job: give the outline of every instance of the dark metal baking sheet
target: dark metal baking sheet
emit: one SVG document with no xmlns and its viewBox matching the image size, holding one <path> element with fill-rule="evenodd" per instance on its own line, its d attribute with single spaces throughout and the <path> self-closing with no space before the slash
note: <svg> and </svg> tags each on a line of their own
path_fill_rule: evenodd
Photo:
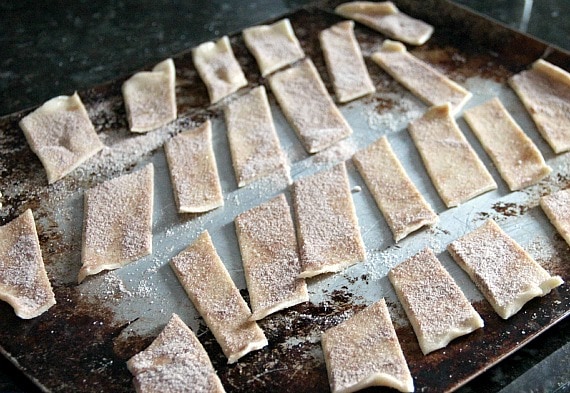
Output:
<svg viewBox="0 0 570 393">
<path fill-rule="evenodd" d="M 284 191 L 288 194 L 287 185 L 273 179 L 236 189 L 220 105 L 209 106 L 206 91 L 195 72 L 189 52 L 175 56 L 179 120 L 161 129 L 144 135 L 129 134 L 120 92 L 121 80 L 80 93 L 106 149 L 63 180 L 49 187 L 40 162 L 29 149 L 17 123 L 26 111 L 0 119 L 1 224 L 9 221 L 29 207 L 34 211 L 47 270 L 59 302 L 45 314 L 28 322 L 18 319 L 7 304 L 0 303 L 0 348 L 46 391 L 133 391 L 132 382 L 124 361 L 148 345 L 175 311 L 198 333 L 228 391 L 328 391 L 328 382 L 319 342 L 320 333 L 382 297 L 386 297 L 418 391 L 452 391 L 570 313 L 570 293 L 567 283 L 543 298 L 530 301 L 521 312 L 505 322 L 495 315 L 465 274 L 452 262 L 444 246 L 492 217 L 553 274 L 570 279 L 570 250 L 537 206 L 539 196 L 570 186 L 570 155 L 555 156 L 541 137 L 513 92 L 507 87 L 506 79 L 542 56 L 569 70 L 570 56 L 447 2 L 405 0 L 396 3 L 402 10 L 436 25 L 434 38 L 412 52 L 465 85 L 474 95 L 468 108 L 497 94 L 554 168 L 553 174 L 535 186 L 511 194 L 462 119 L 458 122 L 500 187 L 455 209 L 446 209 L 431 184 L 405 128 L 409 121 L 421 115 L 426 107 L 367 59 L 367 65 L 378 91 L 374 95 L 340 107 L 354 130 L 353 136 L 324 152 L 309 158 L 269 94 L 280 140 L 292 165 L 294 180 L 349 158 L 353 152 L 386 134 L 412 179 L 440 215 L 440 223 L 394 244 L 389 230 L 357 172 L 348 160 L 348 168 L 360 225 L 367 250 L 367 260 L 341 273 L 309 280 L 310 302 L 273 315 L 260 322 L 269 340 L 268 348 L 249 354 L 236 364 L 229 366 L 210 332 L 204 327 L 167 263 L 204 229 L 208 229 L 221 256 L 246 300 L 247 295 L 233 223 L 234 216 Z M 148 162 L 156 164 L 153 255 L 117 271 L 101 274 L 77 285 L 75 280 L 80 267 L 82 206 L 83 191 L 111 177 L 134 170 Z M 432 247 L 483 317 L 485 328 L 452 342 L 446 349 L 423 356 L 385 275 L 391 267 L 426 246 Z M 215 149 L 226 203 L 224 207 L 203 215 L 177 215 L 161 143 L 181 130 L 198 124 L 208 118 L 212 118 Z M 329 2 L 288 15 L 307 55 L 312 58 L 332 93 L 317 39 L 318 32 L 341 19 L 330 12 L 334 4 Z M 234 50 L 252 87 L 264 82 L 238 33 L 231 37 Z M 356 26 L 357 37 L 366 56 L 378 48 L 385 37 L 362 26 Z"/>
</svg>

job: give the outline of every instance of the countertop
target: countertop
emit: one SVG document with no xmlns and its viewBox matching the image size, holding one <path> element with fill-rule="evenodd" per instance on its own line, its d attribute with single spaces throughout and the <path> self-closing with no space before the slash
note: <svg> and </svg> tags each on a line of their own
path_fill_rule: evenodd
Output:
<svg viewBox="0 0 570 393">
<path fill-rule="evenodd" d="M 228 0 L 204 1 L 162 0 L 148 1 L 116 0 L 37 2 L 36 1 L 0 2 L 0 116 L 36 106 L 57 95 L 73 93 L 128 74 L 222 34 L 234 32 L 310 3 L 306 0 L 259 0 L 244 2 Z M 566 319 L 529 344 L 461 389 L 462 392 L 489 391 L 570 391 L 570 319 Z M 570 2 L 562 0 L 457 0 L 462 4 L 506 24 L 566 50 L 570 49 Z M 33 392 L 38 390 L 13 365 L 0 356 L 0 392 Z"/>
</svg>

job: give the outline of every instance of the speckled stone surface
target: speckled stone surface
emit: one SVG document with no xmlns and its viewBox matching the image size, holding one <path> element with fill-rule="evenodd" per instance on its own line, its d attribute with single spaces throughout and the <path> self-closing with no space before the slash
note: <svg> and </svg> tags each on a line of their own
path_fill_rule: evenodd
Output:
<svg viewBox="0 0 570 393">
<path fill-rule="evenodd" d="M 570 13 L 570 2 L 565 0 L 456 0 L 454 2 L 468 7 L 503 23 L 510 27 L 527 33 L 542 40 L 564 49 L 570 50 L 570 18 L 567 17 Z"/>
<path fill-rule="evenodd" d="M 0 2 L 0 116 L 38 105 L 55 96 L 91 87 L 125 75 L 206 41 L 279 15 L 307 4 L 310 0 L 258 0 L 243 2 L 232 0 L 138 0 L 66 0 L 55 2 L 23 0 Z M 460 392 L 494 392 L 506 387 L 512 391 L 522 385 L 524 391 L 570 391 L 570 375 L 564 365 L 569 365 L 570 320 L 567 318 L 518 352 L 467 385 Z M 562 48 L 570 51 L 570 0 L 457 0 L 457 2 Z M 30 392 L 39 391 L 13 366 L 0 355 L 0 392 Z M 559 366 L 558 379 L 553 386 L 553 374 L 543 371 L 554 367 Z"/>
</svg>

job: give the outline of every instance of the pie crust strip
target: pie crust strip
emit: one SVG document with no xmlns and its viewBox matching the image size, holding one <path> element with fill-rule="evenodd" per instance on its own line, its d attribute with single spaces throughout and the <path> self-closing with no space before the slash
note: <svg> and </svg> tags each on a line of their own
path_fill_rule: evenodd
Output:
<svg viewBox="0 0 570 393">
<path fill-rule="evenodd" d="M 276 173 L 281 174 L 289 180 L 289 168 L 286 157 L 281 148 L 273 120 L 266 92 L 264 86 L 259 86 L 227 105 L 224 110 L 230 148 L 235 175 L 239 187 L 244 186 L 260 178 Z"/>
<path fill-rule="evenodd" d="M 169 168 L 174 195 L 179 213 L 196 213 L 209 211 L 223 205 L 224 201 L 212 144 L 211 121 L 207 120 L 204 124 L 195 129 L 182 132 L 165 143 L 164 147 Z"/>
<path fill-rule="evenodd" d="M 564 189 L 566 190 L 561 190 L 549 195 L 544 196 L 540 198 L 540 205 L 552 224 L 566 241 L 570 246 L 570 189 Z"/>
<path fill-rule="evenodd" d="M 260 25 L 244 29 L 242 33 L 244 41 L 248 49 L 256 60 L 261 73 L 264 77 L 278 70 L 303 58 L 305 55 L 290 23 L 289 19 L 285 18 L 270 25 Z"/>
<path fill-rule="evenodd" d="M 441 264 L 431 249 L 427 248 L 390 270 L 388 276 L 412 326 L 424 355 L 444 347 L 455 338 L 468 334 L 484 325 L 483 321 L 453 279 Z"/>
<path fill-rule="evenodd" d="M 146 349 L 135 355 L 127 361 L 127 367 L 134 377 L 135 390 L 139 393 L 148 392 L 183 392 L 192 390 L 198 392 L 221 393 L 225 391 L 217 374 L 204 348 L 195 335 L 177 315 L 173 314 L 172 318 L 152 343 Z"/>
<path fill-rule="evenodd" d="M 282 193 L 277 197 L 259 206 L 253 208 L 237 216 L 235 220 L 236 231 L 239 243 L 252 311 L 251 320 L 259 320 L 275 312 L 309 300 L 305 279 L 299 278 L 301 267 L 294 225 L 286 198 Z"/>
<path fill-rule="evenodd" d="M 390 1 L 380 2 L 355 1 L 342 4 L 336 7 L 335 12 L 343 17 L 354 20 L 385 35 L 390 38 L 410 44 L 415 45 L 422 45 L 430 38 L 434 30 L 432 26 L 420 20 L 411 17 L 399 11 L 395 5 Z"/>
<path fill-rule="evenodd" d="M 87 276 L 96 274 L 104 270 L 116 269 L 152 253 L 152 225 L 154 181 L 154 169 L 153 164 L 148 164 L 143 169 L 107 181 L 85 192 L 82 252 L 82 266 L 77 277 L 80 284 Z"/>
<path fill-rule="evenodd" d="M 341 163 L 330 169 L 296 181 L 293 186 L 293 202 L 297 223 L 297 234 L 299 243 L 300 255 L 303 268 L 300 277 L 310 277 L 325 273 L 337 272 L 345 268 L 365 259 L 365 251 L 351 194 L 345 164 Z"/>
<path fill-rule="evenodd" d="M 456 206 L 486 192 L 497 188 L 496 183 L 462 133 L 451 114 L 451 108 L 449 104 L 431 107 L 422 117 L 410 123 L 408 129 L 413 140 L 420 154 L 429 175 L 442 200 L 448 208 Z"/>
<path fill-rule="evenodd" d="M 556 154 L 570 150 L 570 73 L 544 60 L 540 59 L 534 62 L 531 69 L 520 72 L 509 79 L 509 84 L 517 94 L 535 123 L 542 136 L 548 143 Z"/>
<path fill-rule="evenodd" d="M 13 308 L 16 315 L 23 319 L 30 319 L 41 315 L 57 302 L 46 272 L 32 211 L 28 209 L 18 217 L 0 228 L 0 299 L 10 304 Z"/>
<path fill-rule="evenodd" d="M 478 106 L 465 110 L 463 115 L 466 121 L 492 160 L 511 191 L 516 191 L 536 183 L 550 173 L 551 169 L 545 162 L 541 153 L 533 142 L 523 131 L 511 116 L 497 97 Z"/>
<path fill-rule="evenodd" d="M 345 21 L 336 24 L 331 27 L 320 32 L 319 37 L 321 46 L 338 102 L 343 103 L 350 101 L 375 92 L 375 87 L 369 75 L 357 40 L 354 34 L 354 21 Z"/>
<path fill-rule="evenodd" d="M 228 359 L 228 363 L 234 363 L 249 352 L 263 348 L 268 342 L 263 332 L 255 321 L 250 320 L 251 312 L 218 255 L 207 231 L 205 231 L 190 246 L 172 259 L 170 263 L 176 275 L 189 297 L 211 331 Z"/>
<path fill-rule="evenodd" d="M 246 86 L 248 83 L 242 70 L 233 53 L 228 36 L 224 36 L 216 42 L 209 42 L 203 43 L 192 49 L 192 55 L 193 61 L 199 75 L 206 86 L 208 91 L 211 103 L 215 103 L 232 94 L 242 87 Z"/>
<path fill-rule="evenodd" d="M 516 242 L 511 238 L 492 220 L 489 220 L 479 228 L 449 244 L 448 250 L 453 258 L 463 270 L 465 270 L 499 316 L 506 320 L 516 313 L 532 298 L 546 295 L 554 288 L 562 284 L 562 279 L 557 276 L 552 276 L 543 268 Z"/>
<path fill-rule="evenodd" d="M 45 169 L 48 180 L 50 184 L 64 177 L 103 148 L 103 144 L 99 139 L 86 110 L 78 94 L 74 92 L 73 96 L 59 96 L 49 100 L 34 111 L 24 117 L 19 124 L 32 151 L 37 155 Z"/>
<path fill-rule="evenodd" d="M 278 72 L 269 78 L 271 89 L 287 119 L 297 133 L 306 150 L 310 153 L 316 153 L 349 136 L 353 131 L 338 109 L 329 95 L 315 67 L 310 59 L 306 59 L 294 67 Z"/>
<path fill-rule="evenodd" d="M 406 174 L 405 170 L 394 153 L 386 137 L 384 136 L 366 148 L 356 153 L 353 157 L 354 162 L 389 226 L 396 242 L 402 239 L 412 232 L 426 225 L 433 225 L 438 221 L 438 217 Z"/>
<path fill-rule="evenodd" d="M 380 50 L 372 54 L 372 58 L 380 67 L 397 81 L 413 93 L 417 97 L 430 106 L 435 105 L 440 105 L 450 102 L 452 109 L 452 113 L 456 114 L 472 96 L 470 92 L 438 71 L 428 64 L 409 53 L 404 45 L 396 41 L 385 40 Z"/>
<path fill-rule="evenodd" d="M 122 89 L 129 126 L 132 132 L 147 132 L 158 128 L 176 119 L 177 117 L 177 111 L 175 87 L 176 75 L 174 63 L 172 59 L 167 59 L 158 64 L 150 71 L 145 71 L 136 73 L 123 84 Z"/>
<path fill-rule="evenodd" d="M 331 392 L 336 393 L 351 392 L 374 386 L 387 386 L 403 392 L 414 392 L 413 380 L 390 318 L 389 311 L 383 298 L 340 324 L 325 331 L 321 339 L 328 375 Z"/>
</svg>

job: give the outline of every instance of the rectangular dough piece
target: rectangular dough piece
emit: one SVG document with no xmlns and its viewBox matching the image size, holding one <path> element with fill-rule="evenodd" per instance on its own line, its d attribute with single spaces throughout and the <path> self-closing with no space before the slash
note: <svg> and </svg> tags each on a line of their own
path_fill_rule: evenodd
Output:
<svg viewBox="0 0 570 393">
<path fill-rule="evenodd" d="M 552 276 L 533 259 L 518 243 L 511 238 L 492 220 L 489 220 L 479 228 L 456 240 L 448 245 L 448 250 L 453 258 L 461 268 L 465 270 L 499 316 L 506 320 L 516 313 L 532 298 L 546 295 L 554 288 L 562 284 L 562 279 L 557 276 Z"/>
<path fill-rule="evenodd" d="M 232 160 L 238 186 L 242 187 L 260 178 L 273 174 L 280 174 L 290 182 L 289 169 L 286 157 L 280 145 L 264 86 L 259 86 L 226 106 L 224 112 Z"/>
<path fill-rule="evenodd" d="M 237 216 L 235 220 L 236 231 L 239 243 L 252 311 L 251 320 L 259 320 L 275 312 L 309 300 L 305 279 L 299 278 L 301 267 L 294 225 L 286 198 L 282 193 L 277 197 L 259 206 L 253 208 Z"/>
<path fill-rule="evenodd" d="M 480 105 L 469 109 L 464 112 L 464 118 L 492 160 L 511 191 L 516 191 L 536 183 L 550 173 L 551 169 L 545 162 L 541 153 L 533 142 L 523 131 L 511 116 L 497 97 Z"/>
<path fill-rule="evenodd" d="M 355 1 L 342 4 L 335 8 L 335 12 L 343 17 L 357 21 L 393 39 L 414 45 L 423 45 L 431 36 L 434 30 L 434 27 L 422 21 L 411 17 L 399 11 L 397 7 L 390 1 L 380 2 Z"/>
<path fill-rule="evenodd" d="M 464 105 L 472 96 L 470 92 L 435 69 L 430 65 L 417 58 L 408 52 L 403 44 L 389 40 L 385 40 L 380 50 L 372 55 L 372 58 L 381 68 L 428 105 L 441 105 L 447 103 L 451 104 L 453 114 L 458 113 Z"/>
<path fill-rule="evenodd" d="M 306 59 L 296 66 L 272 75 L 269 80 L 271 89 L 287 119 L 297 133 L 306 150 L 310 153 L 316 153 L 351 135 L 352 129 L 340 112 L 329 95 L 314 65 L 310 59 Z"/>
<path fill-rule="evenodd" d="M 248 84 L 247 80 L 242 70 L 233 53 L 230 42 L 227 36 L 224 36 L 216 42 L 209 42 L 203 43 L 192 49 L 192 58 L 199 75 L 206 86 L 208 91 L 211 103 L 213 104 L 230 95 Z"/>
<path fill-rule="evenodd" d="M 479 195 L 497 188 L 496 183 L 462 133 L 451 113 L 451 108 L 449 104 L 431 107 L 422 117 L 410 123 L 408 129 L 417 149 L 421 156 L 428 173 L 441 198 L 448 208 L 454 207 Z"/>
<path fill-rule="evenodd" d="M 242 33 L 244 41 L 248 49 L 256 60 L 262 76 L 266 76 L 278 70 L 303 58 L 305 55 L 290 23 L 289 19 L 285 18 L 270 25 L 260 25 L 244 29 Z"/>
<path fill-rule="evenodd" d="M 531 69 L 520 72 L 509 79 L 509 84 L 517 94 L 535 123 L 542 136 L 548 143 L 556 154 L 570 150 L 570 73 L 544 60 L 540 59 L 534 62 Z"/>
<path fill-rule="evenodd" d="M 164 147 L 169 168 L 174 196 L 180 213 L 194 213 L 205 212 L 224 205 L 224 201 L 212 144 L 211 122 L 208 120 L 197 128 L 182 132 L 165 143 Z"/>
<path fill-rule="evenodd" d="M 152 163 L 147 165 L 143 169 L 107 181 L 85 192 L 82 252 L 82 266 L 77 276 L 80 284 L 87 276 L 96 274 L 104 270 L 116 269 L 152 253 L 152 229 L 153 207 L 154 177 L 154 168 Z"/>
<path fill-rule="evenodd" d="M 396 243 L 412 232 L 426 225 L 433 225 L 438 221 L 438 217 L 406 174 L 405 170 L 394 153 L 386 137 L 384 136 L 366 148 L 356 153 L 353 157 L 354 163 L 365 181 L 367 186 L 384 216 L 392 232 Z"/>
<path fill-rule="evenodd" d="M 249 352 L 263 348 L 268 342 L 263 332 L 255 321 L 250 320 L 251 313 L 249 307 L 240 294 L 223 263 L 217 254 L 208 232 L 204 231 L 197 240 L 172 259 L 170 263 L 177 277 L 194 305 L 213 334 L 227 358 L 229 363 L 234 363 Z"/>
<path fill-rule="evenodd" d="M 388 276 L 403 307 L 417 337 L 421 349 L 424 355 L 447 346 L 449 342 L 456 338 L 470 333 L 484 325 L 483 321 L 456 283 L 441 264 L 432 250 L 428 247 L 390 270 Z"/>
<path fill-rule="evenodd" d="M 406 361 L 402 351 L 384 299 L 381 299 L 340 324 L 325 331 L 322 335 L 321 341 L 328 373 L 329 382 L 332 393 L 345 393 L 375 386 L 384 386 L 393 388 L 403 392 L 414 392 L 413 380 Z"/>
<path fill-rule="evenodd" d="M 552 224 L 566 241 L 570 246 L 570 189 L 564 189 L 566 190 L 561 190 L 549 195 L 544 196 L 540 198 L 540 205 Z"/>
<path fill-rule="evenodd" d="M 343 103 L 350 101 L 375 92 L 375 87 L 371 80 L 367 69 L 357 40 L 354 34 L 354 21 L 345 21 L 336 24 L 331 27 L 320 32 L 319 37 L 321 46 L 338 102 Z"/>
<path fill-rule="evenodd" d="M 123 83 L 122 90 L 129 125 L 132 132 L 147 132 L 158 128 L 176 119 L 177 117 L 177 110 L 175 90 L 176 75 L 174 63 L 172 59 L 167 59 L 156 65 L 151 72 L 146 71 L 137 73 Z"/>
<path fill-rule="evenodd" d="M 71 96 L 59 96 L 49 100 L 34 111 L 22 118 L 19 124 L 32 151 L 37 155 L 45 169 L 48 180 L 50 184 L 64 177 L 104 147 L 97 134 L 79 95 L 75 93 Z"/>
<path fill-rule="evenodd" d="M 12 306 L 16 315 L 23 319 L 30 319 L 41 315 L 57 302 L 46 272 L 32 211 L 28 209 L 18 217 L 0 228 L 0 299 L 6 302 Z"/>
<path fill-rule="evenodd" d="M 196 336 L 177 315 L 173 314 L 172 318 L 148 348 L 135 355 L 127 361 L 127 367 L 134 377 L 134 384 L 136 392 L 140 393 L 149 392 L 187 392 L 191 391 L 198 392 L 221 393 L 225 391 L 206 351 Z"/>
<path fill-rule="evenodd" d="M 300 277 L 311 277 L 325 273 L 337 272 L 345 268 L 365 259 L 365 251 L 351 194 L 345 164 L 341 163 L 330 169 L 296 181 L 293 186 L 293 202 L 297 223 L 300 256 L 303 268 Z"/>
</svg>

